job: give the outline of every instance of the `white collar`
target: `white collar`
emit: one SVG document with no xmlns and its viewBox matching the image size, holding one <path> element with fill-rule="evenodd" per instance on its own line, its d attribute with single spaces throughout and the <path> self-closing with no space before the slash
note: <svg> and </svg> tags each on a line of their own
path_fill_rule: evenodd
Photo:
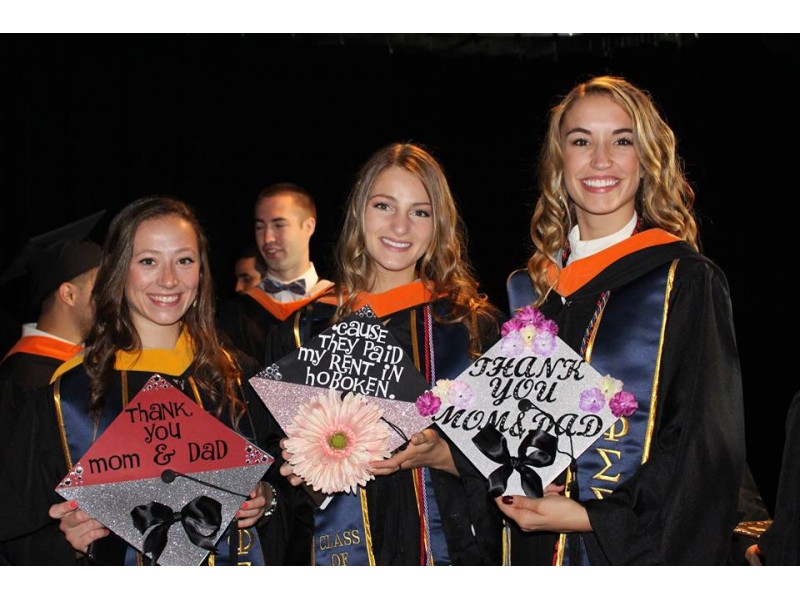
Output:
<svg viewBox="0 0 800 600">
<path fill-rule="evenodd" d="M 300 280 L 304 280 L 306 285 L 306 289 L 309 289 L 315 285 L 319 278 L 313 263 L 310 263 L 309 269 L 301 275 L 301 276 L 291 280 L 285 281 L 271 275 L 267 274 L 267 277 L 281 284 L 286 284 Z"/>
<path fill-rule="evenodd" d="M 44 337 L 54 339 L 63 342 L 73 344 L 75 343 L 65 339 L 54 335 L 44 331 L 37 328 L 38 323 L 26 323 L 22 325 L 22 337 L 26 337 L 35 336 Z"/>
<path fill-rule="evenodd" d="M 568 240 L 570 245 L 570 254 L 567 260 L 567 266 L 573 262 L 592 255 L 604 250 L 623 240 L 629 238 L 635 229 L 638 217 L 635 211 L 630 221 L 621 229 L 615 233 L 604 237 L 585 241 L 580 240 L 580 233 L 577 225 L 572 228 L 568 236 Z"/>
</svg>

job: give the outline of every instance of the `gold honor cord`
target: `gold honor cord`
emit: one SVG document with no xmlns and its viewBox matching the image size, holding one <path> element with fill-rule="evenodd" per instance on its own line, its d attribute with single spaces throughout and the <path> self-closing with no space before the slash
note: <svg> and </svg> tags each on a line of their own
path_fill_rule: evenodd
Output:
<svg viewBox="0 0 800 600">
<path fill-rule="evenodd" d="M 417 370 L 421 372 L 421 368 L 418 344 L 418 337 L 416 329 L 416 310 L 412 308 L 409 312 L 411 341 L 414 364 Z"/>
<path fill-rule="evenodd" d="M 601 309 L 597 313 L 596 319 L 591 331 L 585 354 L 584 359 L 587 364 L 591 362 L 591 357 L 595 340 L 604 312 L 605 308 L 607 305 L 607 301 L 610 297 L 610 292 L 607 292 L 609 296 L 603 304 Z"/>
<path fill-rule="evenodd" d="M 54 402 L 58 424 L 62 447 L 67 465 L 67 471 L 71 471 L 73 466 L 68 444 L 61 406 L 60 383 L 62 378 L 58 377 L 54 383 Z"/>
<path fill-rule="evenodd" d="M 203 401 L 196 383 L 193 377 L 189 376 L 187 380 L 193 392 L 196 404 L 201 408 L 205 410 Z"/>
<path fill-rule="evenodd" d="M 556 566 L 563 566 L 564 553 L 567 539 L 567 533 L 560 533 L 558 538 L 556 558 L 554 564 Z M 569 499 L 571 484 L 573 477 L 572 470 L 568 469 L 565 484 L 565 496 Z"/>
<path fill-rule="evenodd" d="M 511 566 L 511 537 L 510 526 L 507 520 L 504 518 L 501 535 L 502 539 L 502 566 Z"/>
<path fill-rule="evenodd" d="M 364 487 L 359 486 L 359 491 L 364 529 L 365 537 L 365 544 L 368 556 L 369 566 L 376 566 L 373 548 L 373 543 L 372 539 L 368 505 L 366 491 Z"/>
<path fill-rule="evenodd" d="M 299 348 L 301 347 L 302 343 L 300 335 L 300 321 L 303 309 L 296 311 L 293 321 L 293 331 L 296 347 Z"/>
</svg>

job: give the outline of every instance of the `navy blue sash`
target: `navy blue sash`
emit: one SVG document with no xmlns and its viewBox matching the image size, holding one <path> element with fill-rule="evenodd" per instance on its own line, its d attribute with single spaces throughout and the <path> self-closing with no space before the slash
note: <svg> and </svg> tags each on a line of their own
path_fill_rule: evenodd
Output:
<svg viewBox="0 0 800 600">
<path fill-rule="evenodd" d="M 612 292 L 599 320 L 589 362 L 600 374 L 608 374 L 623 381 L 625 390 L 635 394 L 639 407 L 632 417 L 622 417 L 577 460 L 578 500 L 603 499 L 612 493 L 620 483 L 629 478 L 646 459 L 649 449 L 651 429 L 656 407 L 653 403 L 653 392 L 657 383 L 656 365 L 660 356 L 667 284 L 672 264 L 668 263 L 627 285 Z M 590 564 L 582 542 L 578 553 L 569 547 L 574 543 L 583 541 L 580 536 L 562 536 L 567 542 L 563 556 L 563 564 Z"/>
<path fill-rule="evenodd" d="M 369 528 L 369 517 L 366 505 L 366 492 L 360 488 L 358 493 L 352 494 L 341 493 L 334 496 L 324 510 L 317 510 L 314 515 L 313 564 L 317 566 L 376 566 Z M 427 506 L 430 548 L 435 566 L 451 564 L 441 516 L 436 500 L 429 469 L 425 468 L 422 471 L 425 483 L 425 499 Z"/>
<path fill-rule="evenodd" d="M 362 565 L 375 566 L 375 561 L 368 526 L 368 512 L 366 506 L 366 494 L 362 487 L 355 494 L 340 493 L 333 496 L 325 509 L 314 511 L 314 529 L 312 559 L 313 564 L 319 566 L 348 566 Z"/>
<path fill-rule="evenodd" d="M 244 529 L 238 529 L 232 522 L 223 536 L 216 545 L 213 561 L 209 557 L 209 564 L 217 566 L 261 566 L 265 565 L 259 537 L 255 526 Z"/>
<path fill-rule="evenodd" d="M 66 441 L 69 454 L 66 458 L 68 462 L 67 468 L 71 469 L 74 462 L 85 454 L 93 443 L 122 411 L 122 397 L 119 378 L 115 378 L 112 390 L 107 394 L 105 407 L 101 416 L 95 419 L 87 413 L 89 382 L 82 368 L 78 367 L 75 372 L 71 371 L 58 378 L 56 385 L 60 395 L 60 410 L 62 421 L 59 425 L 62 432 L 62 438 Z"/>
<path fill-rule="evenodd" d="M 430 468 L 422 468 L 422 472 L 425 484 L 425 498 L 427 502 L 428 528 L 430 550 L 435 566 L 447 566 L 451 564 L 451 560 L 449 555 L 443 522 L 436 498 Z"/>
<path fill-rule="evenodd" d="M 139 389 L 129 389 L 123 395 L 122 384 L 123 375 L 127 381 L 127 373 L 121 373 L 119 377 L 115 377 L 113 387 L 106 395 L 102 414 L 97 420 L 87 413 L 89 381 L 83 368 L 79 367 L 58 378 L 55 384 L 57 392 L 57 412 L 60 416 L 59 428 L 68 453 L 67 460 L 67 470 L 71 469 L 74 461 L 83 456 L 94 442 L 122 411 L 129 398 L 137 393 Z M 209 557 L 209 564 L 224 565 L 234 564 L 241 565 L 264 565 L 263 554 L 255 527 L 244 530 L 237 530 L 231 525 L 215 547 L 216 556 Z M 124 565 L 142 565 L 142 555 L 132 547 L 126 544 Z M 249 430 L 249 421 L 243 418 L 240 426 Z M 231 550 L 230 541 L 238 542 L 236 548 Z M 243 431 L 241 434 L 253 438 L 249 431 Z M 164 375 L 171 382 L 173 377 Z"/>
</svg>

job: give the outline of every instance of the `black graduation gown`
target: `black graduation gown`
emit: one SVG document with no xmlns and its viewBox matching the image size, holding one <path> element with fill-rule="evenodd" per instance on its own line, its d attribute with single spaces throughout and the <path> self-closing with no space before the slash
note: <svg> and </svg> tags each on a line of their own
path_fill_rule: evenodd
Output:
<svg viewBox="0 0 800 600">
<path fill-rule="evenodd" d="M 26 406 L 30 391 L 47 387 L 54 372 L 64 361 L 65 355 L 55 356 L 48 354 L 46 348 L 32 349 L 28 351 L 18 351 L 7 355 L 0 365 L 0 473 L 13 468 L 14 454 L 6 458 L 7 448 L 14 445 L 13 438 L 20 418 L 31 419 L 31 411 L 35 410 L 35 406 Z M 30 535 L 14 538 L 0 537 L 0 564 L 74 564 L 74 553 L 54 522 L 46 522 Z M 58 346 L 60 342 L 48 340 L 50 344 Z M 63 343 L 63 349 L 72 348 L 69 344 Z"/>
<path fill-rule="evenodd" d="M 51 377 L 63 360 L 59 358 L 41 355 L 25 353 L 16 353 L 7 357 L 0 365 L 0 385 L 5 385 L 10 381 L 19 386 L 26 389 L 34 389 L 47 386 Z"/>
<path fill-rule="evenodd" d="M 9 563 L 23 565 L 75 565 L 86 561 L 75 553 L 58 528 L 59 523 L 48 516 L 49 507 L 64 500 L 54 490 L 69 469 L 62 445 L 53 396 L 53 386 L 14 396 L 13 409 L 17 414 L 17 425 L 11 428 L 5 421 L 0 423 L 0 439 L 5 440 L 0 477 L 0 541 L 10 549 Z M 283 564 L 283 549 L 287 543 L 291 513 L 287 510 L 291 503 L 281 506 L 281 496 L 298 494 L 272 466 L 266 477 L 277 489 L 279 498 L 276 512 L 257 529 L 266 564 Z M 277 437 L 268 432 L 272 421 L 263 404 L 247 384 L 242 387 L 247 410 L 237 429 L 239 434 L 250 439 L 273 456 L 279 456 L 278 447 L 268 447 L 268 440 Z M 126 544 L 113 533 L 97 543 L 93 552 L 95 564 L 122 564 Z M 62 374 L 62 389 L 88 389 L 89 380 L 81 363 Z M 126 371 L 130 398 L 140 390 L 155 371 Z M 161 374 L 180 389 L 191 374 L 190 369 L 178 375 Z M 120 394 L 120 372 L 117 370 L 110 394 Z M 227 415 L 223 413 L 222 420 L 228 424 Z"/>
<path fill-rule="evenodd" d="M 5 398 L 0 413 L 0 442 L 2 449 L 0 456 L 0 551 L 8 565 L 75 565 L 77 560 L 76 554 L 59 529 L 59 522 L 48 517 L 49 506 L 64 500 L 55 492 L 56 485 L 67 472 L 66 464 L 61 447 L 53 403 L 40 387 L 38 392 L 19 390 Z"/>
<path fill-rule="evenodd" d="M 694 252 L 682 241 L 646 247 L 598 267 L 585 283 L 564 298 L 552 292 L 540 310 L 559 324 L 559 336 L 579 353 L 581 342 L 602 292 L 610 289 L 612 303 L 615 290 L 680 257 L 668 305 L 668 316 L 663 342 L 655 421 L 649 459 L 604 499 L 584 501 L 593 532 L 582 534 L 591 564 L 654 564 L 691 565 L 725 564 L 730 547 L 733 529 L 737 522 L 737 499 L 745 462 L 743 412 L 741 378 L 727 281 L 720 269 L 705 257 Z M 551 564 L 556 535 L 545 533 L 525 534 L 512 525 L 511 553 L 514 564 Z"/>
<path fill-rule="evenodd" d="M 780 472 L 773 521 L 770 527 L 758 540 L 758 546 L 764 556 L 764 564 L 769 565 L 800 565 L 800 391 L 794 397 L 788 411 L 786 421 L 786 435 Z"/>
<path fill-rule="evenodd" d="M 230 344 L 256 361 L 262 368 L 298 347 L 298 339 L 301 343 L 312 335 L 312 330 L 319 330 L 317 321 L 321 318 L 316 311 L 317 304 L 313 301 L 322 295 L 325 290 L 297 301 L 285 303 L 276 302 L 264 291 L 257 287 L 230 300 L 220 308 L 217 321 L 219 330 Z M 279 328 L 285 334 L 277 334 Z M 327 322 L 321 328 L 327 327 Z"/>
<path fill-rule="evenodd" d="M 486 481 L 455 446 L 450 444 L 454 460 L 462 476 L 458 477 L 430 468 L 433 486 L 442 521 L 451 562 L 456 565 L 501 564 L 501 515 L 488 495 Z M 377 565 L 420 565 L 420 522 L 412 472 L 404 470 L 367 482 L 366 492 L 375 561 Z M 409 357 L 413 359 L 412 328 L 418 344 L 417 356 L 424 357 L 423 304 L 418 303 L 418 296 L 407 292 L 419 291 L 419 282 L 383 294 L 367 296 L 365 300 L 385 325 Z M 466 328 L 459 324 L 444 324 L 433 320 L 433 344 L 437 378 L 454 378 L 473 362 L 467 351 L 469 338 Z M 328 298 L 313 309 L 318 317 L 313 335 L 327 328 L 334 313 L 334 307 Z M 380 296 L 400 309 L 387 314 L 371 301 Z M 440 300 L 431 303 L 431 309 L 445 315 L 446 301 Z M 496 341 L 496 333 L 485 338 L 483 345 L 484 352 Z M 286 329 L 282 329 L 281 335 L 293 335 Z M 310 532 L 305 543 L 311 546 Z"/>
</svg>

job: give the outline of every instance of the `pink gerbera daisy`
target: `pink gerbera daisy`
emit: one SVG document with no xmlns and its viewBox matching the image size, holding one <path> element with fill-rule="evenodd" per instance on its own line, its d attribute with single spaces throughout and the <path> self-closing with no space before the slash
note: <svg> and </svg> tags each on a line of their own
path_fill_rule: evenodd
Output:
<svg viewBox="0 0 800 600">
<path fill-rule="evenodd" d="M 348 394 L 340 401 L 338 392 L 331 390 L 300 406 L 292 422 L 286 429 L 288 437 L 285 443 L 286 450 L 293 455 L 289 460 L 295 474 L 303 478 L 316 490 L 327 494 L 344 491 L 355 492 L 358 485 L 366 485 L 367 481 L 374 478 L 369 469 L 369 462 L 390 457 L 389 439 L 390 430 L 381 420 L 382 410 L 367 401 L 360 395 Z"/>
</svg>

